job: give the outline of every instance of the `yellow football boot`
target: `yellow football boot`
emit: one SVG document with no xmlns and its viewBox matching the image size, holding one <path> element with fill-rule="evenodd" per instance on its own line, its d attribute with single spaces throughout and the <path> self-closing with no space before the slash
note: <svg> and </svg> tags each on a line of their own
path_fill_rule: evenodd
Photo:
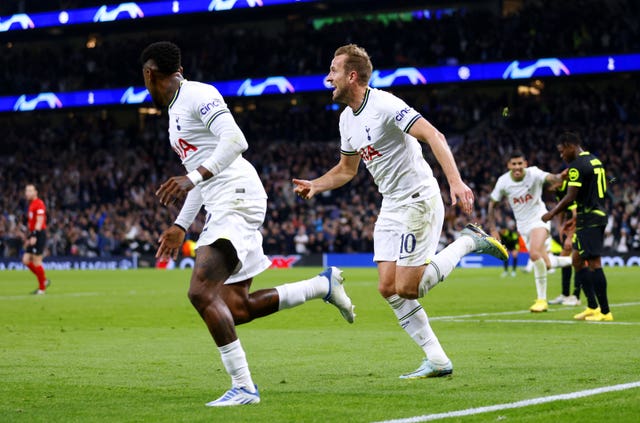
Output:
<svg viewBox="0 0 640 423">
<path fill-rule="evenodd" d="M 534 303 L 529 309 L 532 312 L 544 312 L 548 311 L 548 303 L 546 299 L 536 299 Z"/>
<path fill-rule="evenodd" d="M 585 320 L 587 317 L 592 316 L 596 314 L 600 314 L 600 309 L 599 307 L 595 309 L 594 309 L 587 307 L 584 311 L 575 315 L 574 314 L 574 319 L 577 320 Z"/>
<path fill-rule="evenodd" d="M 611 312 L 610 312 L 606 314 L 602 314 L 598 309 L 598 312 L 590 316 L 585 317 L 586 322 L 587 321 L 599 321 L 597 322 L 606 321 L 612 321 L 614 320 Z"/>
</svg>

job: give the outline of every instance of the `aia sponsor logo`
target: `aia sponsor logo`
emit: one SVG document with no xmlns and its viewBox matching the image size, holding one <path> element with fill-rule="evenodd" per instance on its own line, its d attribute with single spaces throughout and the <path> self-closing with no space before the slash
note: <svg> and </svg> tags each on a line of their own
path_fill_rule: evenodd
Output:
<svg viewBox="0 0 640 423">
<path fill-rule="evenodd" d="M 275 255 L 269 257 L 272 262 L 271 268 L 290 268 L 294 266 L 294 264 L 300 260 L 300 255 L 289 255 L 287 256 Z"/>
<path fill-rule="evenodd" d="M 525 195 L 517 197 L 513 197 L 513 204 L 516 205 L 521 204 L 525 204 L 530 201 L 533 200 L 533 196 L 529 193 L 528 193 Z"/>
<path fill-rule="evenodd" d="M 186 159 L 186 158 L 190 152 L 195 152 L 199 149 L 182 138 L 178 138 L 178 139 L 172 147 L 182 160 Z"/>
<path fill-rule="evenodd" d="M 375 149 L 372 145 L 368 145 L 368 146 L 358 149 L 358 153 L 362 159 L 366 162 L 367 162 L 374 159 L 374 158 L 378 156 L 382 157 L 382 154 Z"/>
</svg>

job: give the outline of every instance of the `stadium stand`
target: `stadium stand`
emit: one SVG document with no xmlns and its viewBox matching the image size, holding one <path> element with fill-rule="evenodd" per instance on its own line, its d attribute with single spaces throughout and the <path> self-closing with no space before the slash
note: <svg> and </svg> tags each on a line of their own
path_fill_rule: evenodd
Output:
<svg viewBox="0 0 640 423">
<path fill-rule="evenodd" d="M 112 27 L 89 35 L 97 40 L 96 48 L 87 48 L 87 35 L 77 31 L 52 37 L 42 33 L 14 40 L 8 35 L 1 36 L 0 52 L 7 65 L 0 74 L 0 95 L 49 90 L 65 91 L 141 84 L 138 56 L 142 47 L 152 40 L 170 39 L 184 47 L 186 76 L 206 80 L 285 74 L 324 73 L 336 46 L 353 40 L 371 51 L 375 67 L 456 63 L 565 55 L 639 52 L 638 4 L 630 0 L 610 1 L 585 0 L 576 2 L 524 1 L 519 13 L 503 16 L 492 1 L 467 11 L 454 1 L 442 19 L 405 21 L 371 20 L 358 13 L 340 16 L 310 14 L 258 21 L 243 15 L 223 25 L 208 26 L 200 20 L 190 28 L 168 26 L 164 19 L 150 29 Z M 25 183 L 35 182 L 49 209 L 48 255 L 98 256 L 152 254 L 159 234 L 177 212 L 160 206 L 153 194 L 162 179 L 184 172 L 167 142 L 166 116 L 143 113 L 132 105 L 112 108 L 0 114 L 0 123 L 6 132 L 0 147 L 0 257 L 21 254 L 26 204 L 22 194 Z M 563 129 L 579 130 L 591 150 L 605 161 L 609 174 L 616 179 L 609 190 L 610 223 L 606 230 L 612 251 L 640 250 L 640 175 L 640 90 L 637 74 L 532 81 L 414 87 L 395 90 L 447 135 L 465 180 L 476 190 L 476 215 L 463 217 L 456 208 L 448 208 L 442 243 L 450 242 L 469 219 L 483 223 L 489 191 L 504 168 L 502 156 L 513 147 L 524 150 L 533 165 L 555 172 L 563 168 L 553 141 Z M 277 97 L 227 99 L 251 146 L 244 156 L 257 167 L 270 198 L 267 219 L 263 228 L 265 251 L 269 254 L 295 254 L 295 235 L 302 229 L 308 236 L 306 252 L 372 251 L 372 233 L 380 199 L 367 172 L 362 171 L 350 184 L 306 203 L 293 196 L 291 177 L 312 178 L 338 161 L 337 111 L 331 105 L 327 92 Z M 1 2 L 0 14 L 5 15 L 33 7 L 22 1 Z M 38 2 L 38 10 L 52 10 L 44 6 L 84 7 L 88 2 Z M 190 230 L 195 238 L 203 224 L 200 218 Z M 446 203 L 448 190 L 442 177 L 438 177 Z M 498 219 L 505 221 L 510 214 L 507 209 L 499 210 Z M 390 12 L 378 3 L 379 12 Z"/>
</svg>

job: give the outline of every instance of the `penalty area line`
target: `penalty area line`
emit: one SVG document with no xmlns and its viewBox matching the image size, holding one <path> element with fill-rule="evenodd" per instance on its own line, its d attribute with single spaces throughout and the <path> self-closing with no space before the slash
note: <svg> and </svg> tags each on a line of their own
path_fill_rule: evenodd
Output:
<svg viewBox="0 0 640 423">
<path fill-rule="evenodd" d="M 521 408 L 529 406 L 564 400 L 571 400 L 610 392 L 621 391 L 640 387 L 640 381 L 636 382 L 615 385 L 563 394 L 549 396 L 536 398 L 514 402 L 474 408 L 435 414 L 425 415 L 393 420 L 386 420 L 375 423 L 413 423 L 431 421 L 454 417 L 460 417 L 509 409 Z"/>
</svg>

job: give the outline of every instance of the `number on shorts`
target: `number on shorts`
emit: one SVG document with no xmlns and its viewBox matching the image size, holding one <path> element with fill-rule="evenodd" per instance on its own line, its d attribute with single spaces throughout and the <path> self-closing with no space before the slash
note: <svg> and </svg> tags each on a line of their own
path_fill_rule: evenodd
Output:
<svg viewBox="0 0 640 423">
<path fill-rule="evenodd" d="M 414 234 L 410 233 L 408 234 L 402 234 L 401 239 L 401 247 L 400 254 L 402 255 L 406 253 L 407 254 L 413 253 L 415 249 L 416 245 L 416 238 Z"/>
</svg>

